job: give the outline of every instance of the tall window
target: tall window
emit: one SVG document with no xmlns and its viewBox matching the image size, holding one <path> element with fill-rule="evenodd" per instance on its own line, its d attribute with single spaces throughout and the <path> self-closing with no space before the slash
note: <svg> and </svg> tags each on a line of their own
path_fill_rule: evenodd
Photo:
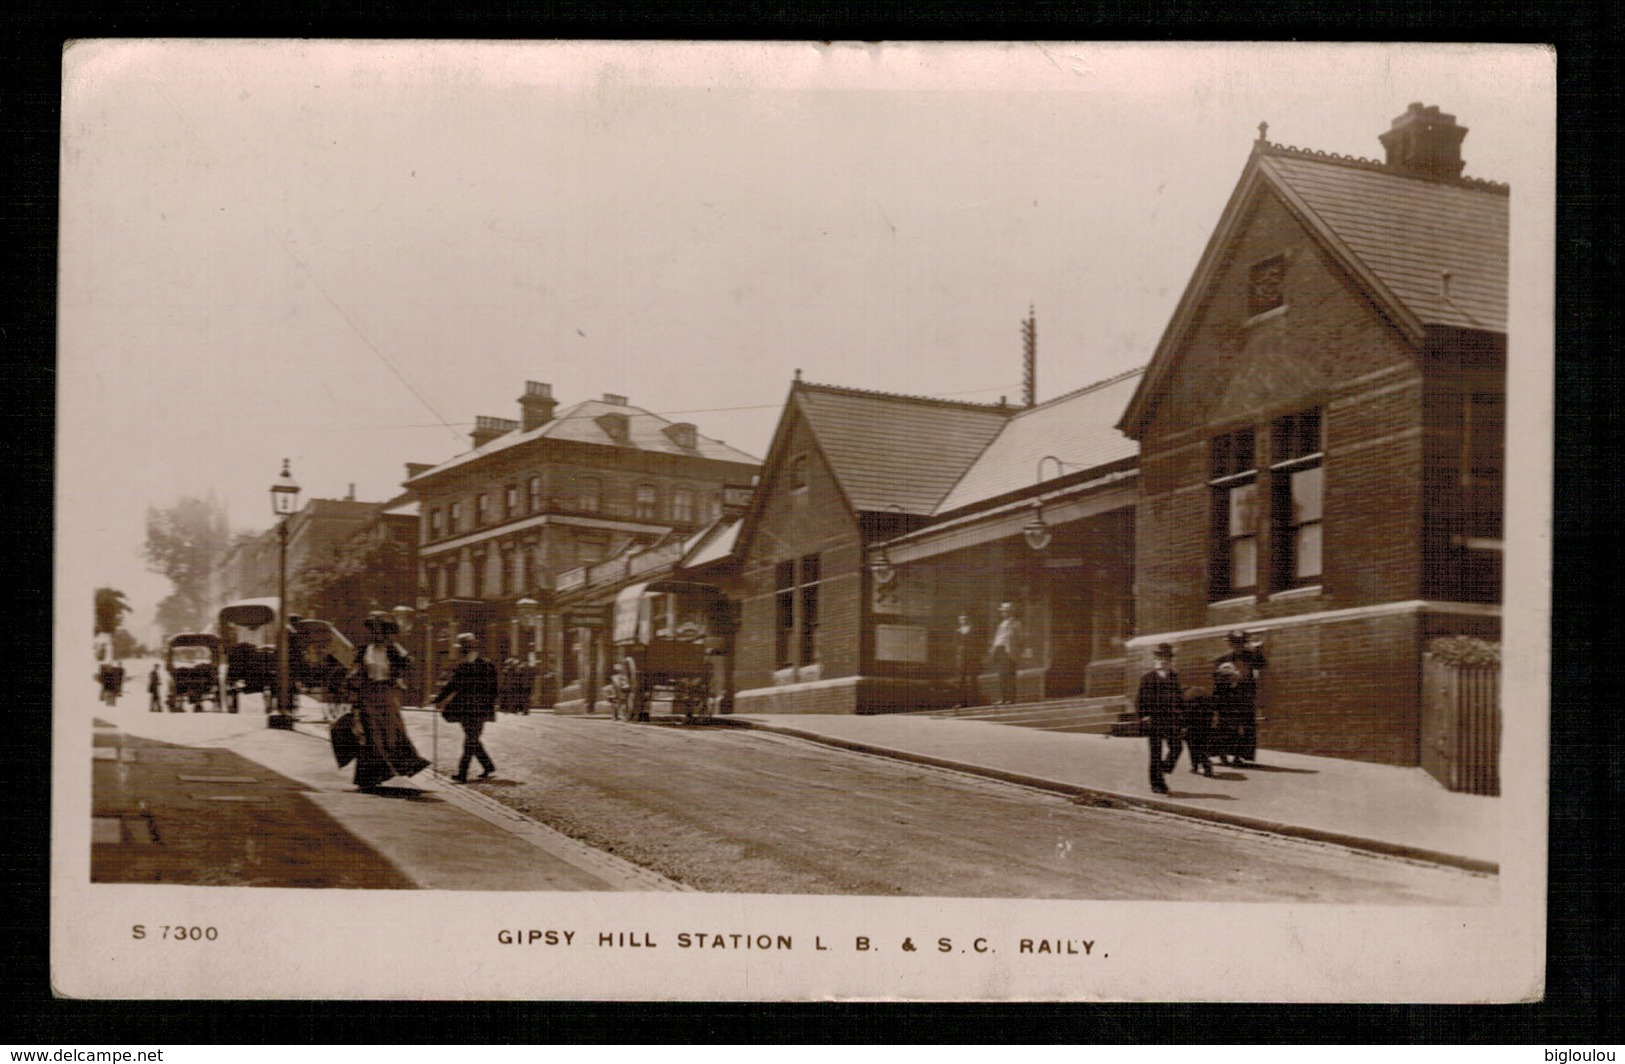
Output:
<svg viewBox="0 0 1625 1064">
<path fill-rule="evenodd" d="M 594 477 L 581 477 L 578 481 L 578 507 L 582 512 L 595 513 L 601 509 L 601 484 L 599 479 Z"/>
<path fill-rule="evenodd" d="M 1213 438 L 1210 447 L 1210 479 L 1212 502 L 1210 593 L 1213 598 L 1220 599 L 1255 591 L 1258 578 L 1258 494 L 1255 435 L 1249 427 Z"/>
<path fill-rule="evenodd" d="M 487 556 L 483 554 L 477 554 L 473 557 L 472 572 L 472 592 L 471 597 L 476 600 L 483 600 L 485 595 Z"/>
<path fill-rule="evenodd" d="M 801 602 L 800 619 L 801 665 L 812 664 L 818 660 L 818 647 L 820 555 L 812 554 L 803 557 L 800 562 L 801 578 Z"/>
<path fill-rule="evenodd" d="M 542 481 L 540 476 L 533 476 L 528 479 L 527 486 L 528 512 L 533 514 L 540 512 L 542 506 L 541 489 Z"/>
<path fill-rule="evenodd" d="M 799 559 L 780 562 L 775 566 L 775 652 L 777 665 L 782 668 L 798 665 L 809 665 L 818 661 L 819 583 L 821 576 L 820 555 L 812 554 Z"/>
<path fill-rule="evenodd" d="M 1462 486 L 1464 498 L 1465 522 L 1464 533 L 1466 547 L 1478 549 L 1498 549 L 1503 536 L 1505 429 L 1505 396 L 1500 391 L 1467 393 L 1463 414 L 1466 451 L 1462 461 Z"/>
<path fill-rule="evenodd" d="M 793 666 L 795 662 L 792 654 L 795 625 L 795 591 L 796 561 L 780 561 L 775 568 L 775 659 L 779 668 Z"/>
<path fill-rule="evenodd" d="M 429 531 L 431 540 L 436 540 L 442 537 L 444 533 L 443 522 L 443 514 L 441 508 L 433 508 L 430 512 Z"/>
<path fill-rule="evenodd" d="M 476 498 L 476 506 L 475 517 L 476 527 L 482 527 L 490 522 L 490 502 L 488 493 L 480 493 Z"/>
<path fill-rule="evenodd" d="M 677 523 L 692 523 L 695 518 L 695 497 L 693 491 L 687 488 L 678 488 L 673 491 L 672 498 L 672 520 Z"/>
<path fill-rule="evenodd" d="M 1272 541 L 1273 587 L 1282 589 L 1319 583 L 1322 572 L 1322 539 L 1324 480 L 1321 412 L 1318 408 L 1274 419 L 1271 427 Z"/>
<path fill-rule="evenodd" d="M 505 487 L 504 496 L 504 516 L 508 519 L 519 515 L 519 493 L 517 485 L 511 484 Z"/>
<path fill-rule="evenodd" d="M 453 501 L 449 507 L 449 532 L 454 534 L 462 529 L 462 501 Z"/>
<path fill-rule="evenodd" d="M 445 597 L 450 598 L 459 597 L 459 564 L 454 561 L 445 567 Z"/>
<path fill-rule="evenodd" d="M 528 556 L 529 552 L 527 548 L 521 547 L 514 550 L 513 554 L 514 576 L 514 590 L 516 594 L 522 594 L 529 588 Z"/>
<path fill-rule="evenodd" d="M 654 485 L 646 484 L 639 484 L 635 490 L 635 518 L 642 520 L 654 520 L 658 518 L 658 499 L 657 490 Z"/>
<path fill-rule="evenodd" d="M 805 454 L 795 456 L 791 459 L 786 479 L 787 491 L 794 492 L 805 490 L 808 486 L 808 475 L 807 471 L 808 459 Z"/>
</svg>

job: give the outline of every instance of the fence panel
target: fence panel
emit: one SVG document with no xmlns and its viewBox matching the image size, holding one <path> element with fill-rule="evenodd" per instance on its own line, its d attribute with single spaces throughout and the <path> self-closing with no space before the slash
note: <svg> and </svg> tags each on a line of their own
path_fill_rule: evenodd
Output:
<svg viewBox="0 0 1625 1064">
<path fill-rule="evenodd" d="M 1426 654 L 1424 658 L 1424 686 L 1421 757 L 1423 766 L 1449 790 L 1491 796 L 1500 795 L 1499 764 L 1501 717 L 1499 667 L 1492 665 L 1453 665 Z"/>
</svg>

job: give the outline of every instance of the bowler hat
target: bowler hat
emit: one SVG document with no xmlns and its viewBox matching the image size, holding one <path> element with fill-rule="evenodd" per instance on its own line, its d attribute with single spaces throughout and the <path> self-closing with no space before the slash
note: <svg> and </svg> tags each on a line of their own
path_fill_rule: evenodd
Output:
<svg viewBox="0 0 1625 1064">
<path fill-rule="evenodd" d="M 1238 629 L 1230 632 L 1227 637 L 1229 643 L 1233 645 L 1239 645 L 1245 643 L 1247 639 L 1247 634 L 1243 631 Z"/>
<path fill-rule="evenodd" d="M 477 643 L 477 637 L 472 633 L 464 632 L 458 634 L 455 638 L 456 642 L 460 645 L 468 646 Z"/>
<path fill-rule="evenodd" d="M 1152 656 L 1159 658 L 1171 658 L 1175 656 L 1175 652 L 1170 644 L 1164 642 L 1157 645 Z"/>
</svg>

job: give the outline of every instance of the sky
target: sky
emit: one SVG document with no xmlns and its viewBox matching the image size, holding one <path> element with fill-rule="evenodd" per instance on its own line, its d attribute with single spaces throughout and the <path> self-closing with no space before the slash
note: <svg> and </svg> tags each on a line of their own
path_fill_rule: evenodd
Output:
<svg viewBox="0 0 1625 1064">
<path fill-rule="evenodd" d="M 87 41 L 69 48 L 64 61 L 59 318 L 58 609 L 103 584 L 124 588 L 135 607 L 130 629 L 152 639 L 151 612 L 170 587 L 142 561 L 146 508 L 214 492 L 236 530 L 271 526 L 267 491 L 286 456 L 305 497 L 387 499 L 399 492 L 406 462 L 441 462 L 465 450 L 477 414 L 516 418 L 525 380 L 547 381 L 563 405 L 613 392 L 756 456 L 764 455 L 795 371 L 810 381 L 989 402 L 1021 396 L 1021 320 L 1036 309 L 1040 401 L 1147 362 L 1265 122 L 1275 143 L 1381 159 L 1377 135 L 1413 101 L 1436 104 L 1466 126 L 1466 174 L 1515 184 L 1550 180 L 1552 61 L 1536 48 L 1432 45 L 776 44 Z"/>
</svg>

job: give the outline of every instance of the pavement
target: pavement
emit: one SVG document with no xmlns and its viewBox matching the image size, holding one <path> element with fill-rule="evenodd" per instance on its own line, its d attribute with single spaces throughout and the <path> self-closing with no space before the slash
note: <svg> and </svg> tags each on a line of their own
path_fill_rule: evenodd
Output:
<svg viewBox="0 0 1625 1064">
<path fill-rule="evenodd" d="M 1449 792 L 1421 768 L 1407 768 L 1259 749 L 1256 763 L 1243 767 L 1214 765 L 1214 779 L 1191 774 L 1187 751 L 1166 781 L 1172 793 L 1160 797 L 1149 790 L 1147 740 L 1096 734 L 1059 732 L 930 714 L 753 714 L 720 718 L 740 725 L 873 754 L 964 771 L 1078 797 L 1078 801 L 1123 803 L 1258 830 L 1491 873 L 1498 871 L 1500 833 L 1499 798 Z"/>
<path fill-rule="evenodd" d="M 96 708 L 93 736 L 92 879 L 107 882 L 155 882 L 506 891 L 666 891 L 686 889 L 662 877 L 571 839 L 429 769 L 410 779 L 396 778 L 378 793 L 360 793 L 352 783 L 352 769 L 337 767 L 322 719 L 302 719 L 292 731 L 269 729 L 263 712 L 149 713 L 143 696 Z"/>
</svg>

